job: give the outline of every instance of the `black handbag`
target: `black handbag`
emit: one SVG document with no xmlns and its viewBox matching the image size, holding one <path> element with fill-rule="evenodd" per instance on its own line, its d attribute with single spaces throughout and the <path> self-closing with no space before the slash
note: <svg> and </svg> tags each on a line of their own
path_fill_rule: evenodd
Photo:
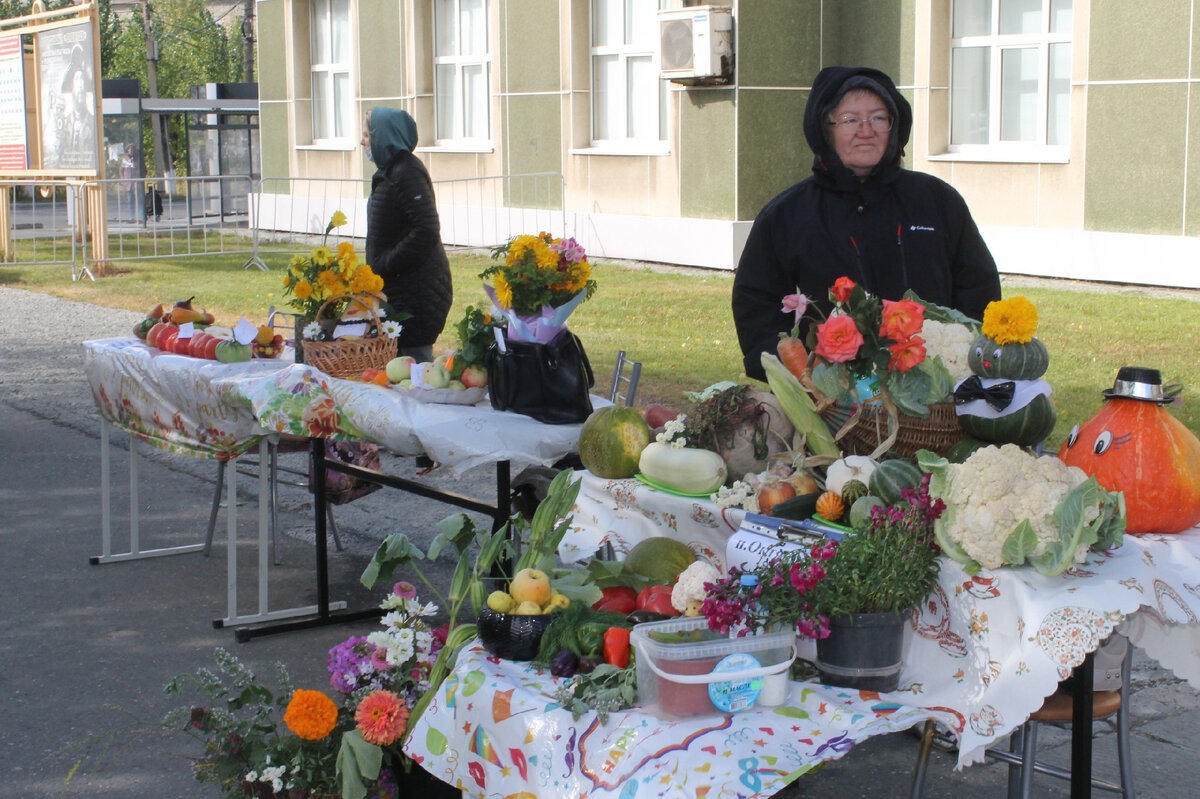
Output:
<svg viewBox="0 0 1200 799">
<path fill-rule="evenodd" d="M 594 383 L 593 372 L 581 342 L 573 333 L 564 328 L 551 342 L 544 344 L 506 339 L 504 352 L 496 343 L 490 346 L 487 359 L 488 387 L 492 408 L 524 414 L 547 424 L 570 424 L 585 421 L 593 410 L 589 392 Z"/>
</svg>

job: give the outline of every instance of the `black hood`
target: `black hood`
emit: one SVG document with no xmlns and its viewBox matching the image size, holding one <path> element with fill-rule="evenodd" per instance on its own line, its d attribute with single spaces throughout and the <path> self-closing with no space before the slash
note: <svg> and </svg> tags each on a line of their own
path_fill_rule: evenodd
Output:
<svg viewBox="0 0 1200 799">
<path fill-rule="evenodd" d="M 911 133 L 912 123 L 912 112 L 910 104 L 899 92 L 890 77 L 878 70 L 870 68 L 833 66 L 823 69 L 816 77 L 805 109 L 803 127 L 807 142 L 815 155 L 813 170 L 819 177 L 823 174 L 837 178 L 841 172 L 853 175 L 841 162 L 828 139 L 827 115 L 840 101 L 846 92 L 857 88 L 868 89 L 880 95 L 894 117 L 887 150 L 872 175 L 882 178 L 898 169 Z"/>
</svg>

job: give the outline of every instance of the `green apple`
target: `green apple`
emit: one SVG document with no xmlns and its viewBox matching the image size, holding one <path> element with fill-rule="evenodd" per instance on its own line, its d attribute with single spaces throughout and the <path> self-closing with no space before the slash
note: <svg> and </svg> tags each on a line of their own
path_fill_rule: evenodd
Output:
<svg viewBox="0 0 1200 799">
<path fill-rule="evenodd" d="M 412 381 L 408 378 L 404 378 L 397 383 L 402 388 L 409 389 L 413 387 Z"/>
<path fill-rule="evenodd" d="M 450 379 L 446 387 L 453 390 L 465 390 L 465 385 L 459 380 Z"/>
<path fill-rule="evenodd" d="M 447 388 L 450 379 L 448 370 L 443 365 L 435 362 L 425 368 L 422 377 L 425 384 L 431 388 Z"/>
<path fill-rule="evenodd" d="M 411 367 L 416 362 L 415 358 L 408 356 L 401 356 L 392 359 L 386 364 L 385 369 L 389 381 L 393 383 L 398 383 L 410 377 Z"/>
</svg>

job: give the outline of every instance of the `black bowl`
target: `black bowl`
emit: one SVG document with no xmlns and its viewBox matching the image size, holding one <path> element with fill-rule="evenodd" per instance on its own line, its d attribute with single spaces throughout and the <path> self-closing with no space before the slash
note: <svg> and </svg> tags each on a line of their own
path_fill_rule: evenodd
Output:
<svg viewBox="0 0 1200 799">
<path fill-rule="evenodd" d="M 502 613 L 486 608 L 480 612 L 477 622 L 478 635 L 485 649 L 494 656 L 515 661 L 525 661 L 533 659 L 537 653 L 542 635 L 552 619 L 551 614 L 525 615 Z"/>
</svg>

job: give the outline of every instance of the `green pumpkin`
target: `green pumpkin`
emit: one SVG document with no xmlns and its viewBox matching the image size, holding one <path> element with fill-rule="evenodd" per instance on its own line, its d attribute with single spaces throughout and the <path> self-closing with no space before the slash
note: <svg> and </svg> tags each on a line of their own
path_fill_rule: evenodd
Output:
<svg viewBox="0 0 1200 799">
<path fill-rule="evenodd" d="M 999 444 L 1012 443 L 1022 446 L 1033 446 L 1044 440 L 1053 430 L 1056 422 L 1056 409 L 1050 397 L 1044 394 L 1039 394 L 1029 404 L 1017 411 L 996 418 L 959 414 L 958 419 L 960 425 L 966 433 L 976 439 Z"/>
<path fill-rule="evenodd" d="M 1032 380 L 1040 378 L 1048 367 L 1049 356 L 1045 346 L 1038 338 L 1033 338 L 1028 342 L 1013 342 L 1001 344 L 981 333 L 972 343 L 968 356 L 968 364 L 973 373 L 982 377 L 1011 379 L 1016 380 Z"/>
</svg>

